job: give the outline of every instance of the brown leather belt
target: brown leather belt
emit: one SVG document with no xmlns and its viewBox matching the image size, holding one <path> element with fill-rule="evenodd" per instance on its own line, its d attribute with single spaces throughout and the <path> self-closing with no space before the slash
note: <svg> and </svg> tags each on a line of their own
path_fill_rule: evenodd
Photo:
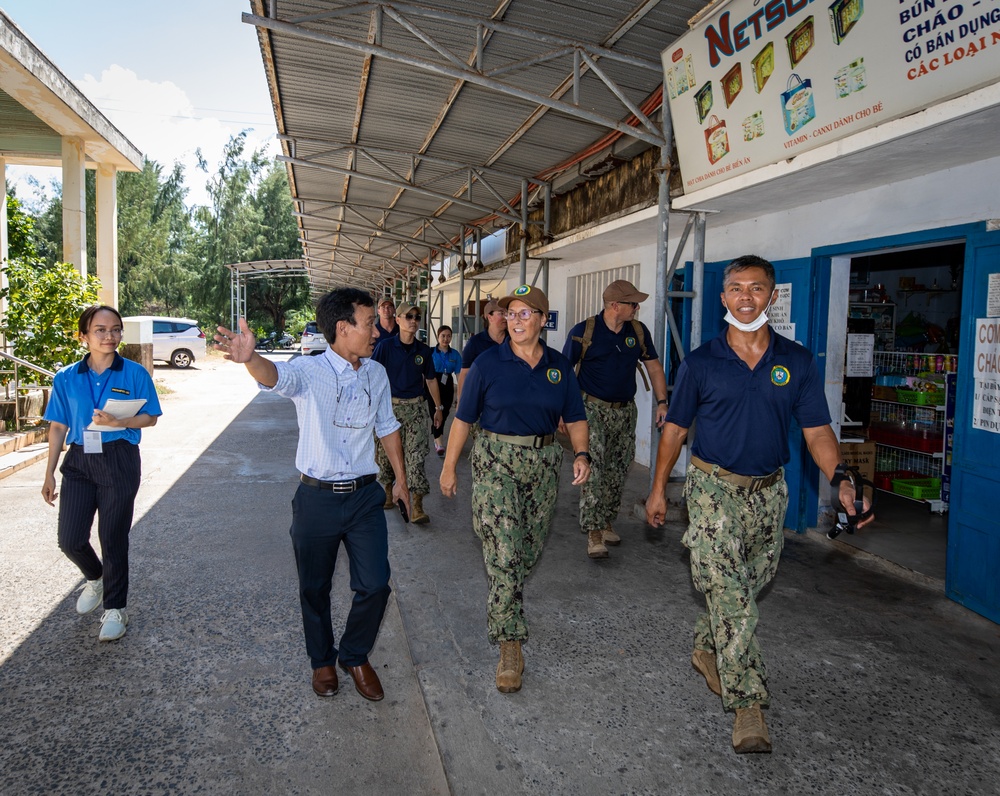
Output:
<svg viewBox="0 0 1000 796">
<path fill-rule="evenodd" d="M 783 472 L 781 468 L 768 475 L 757 477 L 738 474 L 707 462 L 696 456 L 691 455 L 690 460 L 691 464 L 697 469 L 735 486 L 754 492 L 772 486 L 783 478 Z"/>
<path fill-rule="evenodd" d="M 548 446 L 556 439 L 554 434 L 538 436 L 523 436 L 505 435 L 483 430 L 482 433 L 489 438 L 515 445 L 539 449 Z"/>
<path fill-rule="evenodd" d="M 365 475 L 358 478 L 340 481 L 325 481 L 313 478 L 304 474 L 300 474 L 300 479 L 302 483 L 312 487 L 328 490 L 337 493 L 352 493 L 376 480 L 376 474 Z"/>
<path fill-rule="evenodd" d="M 631 401 L 617 402 L 612 402 L 597 398 L 594 396 L 581 391 L 581 393 L 584 401 L 593 403 L 597 405 L 613 409 L 625 408 L 634 402 Z"/>
<path fill-rule="evenodd" d="M 424 400 L 423 396 L 419 396 L 412 398 L 395 398 L 395 397 L 391 399 L 392 404 L 396 405 L 401 404 L 408 404 L 425 401 Z"/>
</svg>

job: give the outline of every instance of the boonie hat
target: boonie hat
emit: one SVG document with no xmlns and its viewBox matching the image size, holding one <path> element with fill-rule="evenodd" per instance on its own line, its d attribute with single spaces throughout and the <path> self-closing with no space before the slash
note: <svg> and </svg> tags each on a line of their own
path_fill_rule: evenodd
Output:
<svg viewBox="0 0 1000 796">
<path fill-rule="evenodd" d="M 415 310 L 419 313 L 421 312 L 419 308 L 411 304 L 404 302 L 397 307 L 396 312 L 397 317 L 401 317 L 406 315 L 409 311 Z"/>
<path fill-rule="evenodd" d="M 499 303 L 496 299 L 491 298 L 486 303 L 483 311 L 483 315 L 486 316 L 495 311 L 501 310 L 501 307 Z"/>
<path fill-rule="evenodd" d="M 549 303 L 546 294 L 540 289 L 536 287 L 528 285 L 521 285 L 514 290 L 511 294 L 500 299 L 499 304 L 501 308 L 507 309 L 513 301 L 518 300 L 547 315 L 549 311 Z"/>
<path fill-rule="evenodd" d="M 616 280 L 609 284 L 603 293 L 603 300 L 606 302 L 642 302 L 648 298 L 649 294 L 639 291 L 633 284 L 626 280 Z"/>
</svg>

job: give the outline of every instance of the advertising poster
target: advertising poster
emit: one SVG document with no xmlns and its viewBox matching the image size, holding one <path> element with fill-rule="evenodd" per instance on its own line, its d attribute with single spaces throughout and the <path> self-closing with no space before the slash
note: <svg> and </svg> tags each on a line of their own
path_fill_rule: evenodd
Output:
<svg viewBox="0 0 1000 796">
<path fill-rule="evenodd" d="M 974 383 L 972 428 L 1000 433 L 1000 320 L 993 318 L 977 319 L 975 356 L 974 361 Z"/>
<path fill-rule="evenodd" d="M 734 0 L 724 3 L 662 53 L 666 88 L 685 192 L 692 192 L 924 108 L 997 81 L 1000 74 L 1000 0 L 961 3 L 949 0 Z"/>
</svg>

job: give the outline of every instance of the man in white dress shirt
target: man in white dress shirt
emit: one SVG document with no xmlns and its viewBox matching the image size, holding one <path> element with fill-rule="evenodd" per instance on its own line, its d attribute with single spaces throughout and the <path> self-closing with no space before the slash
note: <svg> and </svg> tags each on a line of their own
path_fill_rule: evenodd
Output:
<svg viewBox="0 0 1000 796">
<path fill-rule="evenodd" d="M 384 698 L 383 689 L 368 660 L 390 595 L 387 526 L 383 509 L 384 493 L 376 478 L 374 431 L 384 446 L 395 475 L 394 497 L 409 506 L 409 495 L 403 463 L 399 426 L 392 410 L 390 387 L 384 367 L 370 359 L 376 337 L 374 300 L 368 293 L 354 288 L 339 288 L 323 296 L 317 308 L 317 325 L 331 345 L 320 357 L 297 357 L 288 362 L 272 362 L 255 351 L 255 341 L 244 318 L 239 320 L 239 334 L 220 326 L 215 337 L 229 360 L 243 364 L 262 389 L 289 398 L 295 403 L 299 428 L 296 464 L 301 480 L 295 495 L 290 533 L 296 560 L 306 647 L 311 660 L 313 690 L 321 697 L 333 696 L 338 691 L 337 663 L 350 674 L 360 695 L 375 702 Z M 354 598 L 338 650 L 332 627 L 330 593 L 337 553 L 342 541 L 348 554 Z"/>
</svg>

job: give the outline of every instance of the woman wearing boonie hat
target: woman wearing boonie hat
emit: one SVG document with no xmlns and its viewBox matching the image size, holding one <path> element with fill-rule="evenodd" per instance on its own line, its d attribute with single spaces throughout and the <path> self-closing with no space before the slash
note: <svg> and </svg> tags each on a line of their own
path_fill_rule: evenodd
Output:
<svg viewBox="0 0 1000 796">
<path fill-rule="evenodd" d="M 457 494 L 456 466 L 472 424 L 478 420 L 482 428 L 472 450 L 472 492 L 473 528 L 481 541 L 489 585 L 487 624 L 489 639 L 500 644 L 500 659 L 496 674 L 496 688 L 505 693 L 520 690 L 524 665 L 521 644 L 529 635 L 523 611 L 523 584 L 539 558 L 554 512 L 563 450 L 554 437 L 560 418 L 564 419 L 575 454 L 573 461 L 574 486 L 584 484 L 590 473 L 587 417 L 572 366 L 562 353 L 546 345 L 539 337 L 550 307 L 544 291 L 524 284 L 498 302 L 507 315 L 507 340 L 480 355 L 469 369 L 453 424 L 440 481 L 442 492 L 447 498 Z"/>
</svg>

